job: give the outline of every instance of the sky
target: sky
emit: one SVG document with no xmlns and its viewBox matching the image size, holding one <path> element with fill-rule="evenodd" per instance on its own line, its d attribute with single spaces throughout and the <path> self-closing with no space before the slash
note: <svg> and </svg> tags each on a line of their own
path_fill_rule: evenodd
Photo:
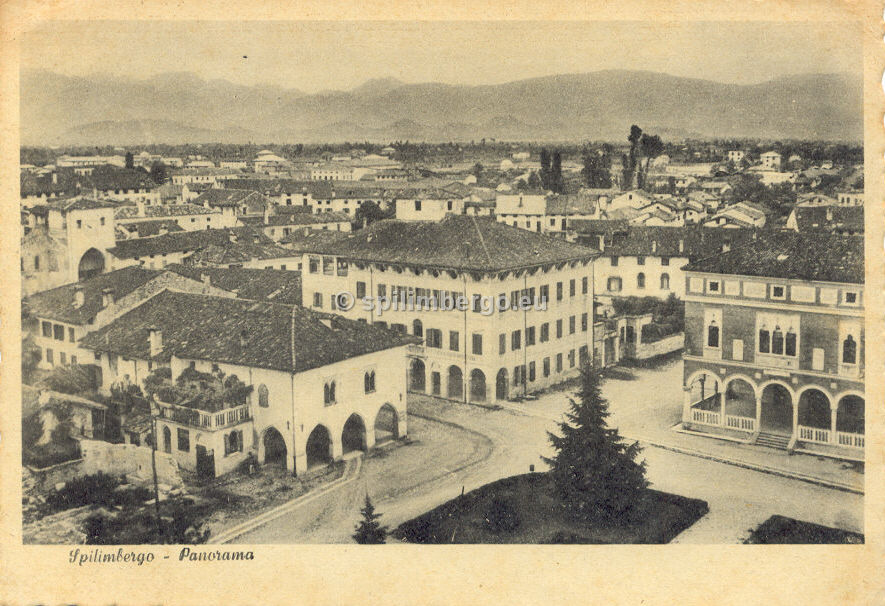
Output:
<svg viewBox="0 0 885 606">
<path fill-rule="evenodd" d="M 21 40 L 21 64 L 23 69 L 44 69 L 75 77 L 98 73 L 142 79 L 167 72 L 192 72 L 205 79 L 222 79 L 242 85 L 270 84 L 311 93 L 323 90 L 348 90 L 372 78 L 394 77 L 407 83 L 432 82 L 469 85 L 494 84 L 554 74 L 588 72 L 606 69 L 638 69 L 738 84 L 751 84 L 787 75 L 835 72 L 862 73 L 862 52 L 858 25 L 849 23 L 795 22 L 567 22 L 286 22 L 56 21 L 26 33 Z"/>
</svg>

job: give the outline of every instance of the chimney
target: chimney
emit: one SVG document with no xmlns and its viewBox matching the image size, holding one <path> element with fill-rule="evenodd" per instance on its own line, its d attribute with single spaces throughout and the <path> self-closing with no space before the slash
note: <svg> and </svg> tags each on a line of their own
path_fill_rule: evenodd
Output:
<svg viewBox="0 0 885 606">
<path fill-rule="evenodd" d="M 722 252 L 727 252 L 731 250 L 731 246 L 730 243 L 726 242 L 722 244 Z"/>
<path fill-rule="evenodd" d="M 657 251 L 657 243 L 656 241 L 652 241 L 652 253 L 656 253 Z"/>
<path fill-rule="evenodd" d="M 240 348 L 245 348 L 246 343 L 246 339 L 248 332 L 247 330 L 243 329 L 240 333 L 239 338 L 239 342 Z"/>
<path fill-rule="evenodd" d="M 162 330 L 154 326 L 148 328 L 149 336 L 150 356 L 153 358 L 159 355 L 163 349 L 163 341 Z"/>
<path fill-rule="evenodd" d="M 831 207 L 827 207 L 826 212 L 826 220 L 828 221 L 832 221 L 833 217 L 833 211 Z"/>
<path fill-rule="evenodd" d="M 684 241 L 685 240 L 681 239 L 679 241 L 679 247 L 678 249 L 680 253 L 683 252 L 684 252 Z"/>
<path fill-rule="evenodd" d="M 599 249 L 601 252 L 605 250 L 605 239 L 604 235 L 600 235 L 598 236 L 599 240 Z"/>
<path fill-rule="evenodd" d="M 107 308 L 115 302 L 114 294 L 114 290 L 110 288 L 106 288 L 102 290 L 102 295 L 101 304 L 102 308 Z"/>
<path fill-rule="evenodd" d="M 81 286 L 76 286 L 74 291 L 75 305 L 78 308 L 83 306 L 85 302 L 85 296 L 83 290 Z"/>
<path fill-rule="evenodd" d="M 263 221 L 265 224 L 269 223 L 270 213 L 270 209 L 269 205 L 264 206 Z"/>
<path fill-rule="evenodd" d="M 145 217 L 145 208 L 144 201 L 140 199 L 138 199 L 137 201 L 136 199 L 137 215 L 139 217 Z"/>
<path fill-rule="evenodd" d="M 309 227 L 305 227 L 304 230 L 304 236 L 309 236 L 310 232 L 310 228 Z"/>
<path fill-rule="evenodd" d="M 57 172 L 53 172 L 51 176 L 52 184 L 57 184 L 58 182 L 58 176 Z"/>
</svg>

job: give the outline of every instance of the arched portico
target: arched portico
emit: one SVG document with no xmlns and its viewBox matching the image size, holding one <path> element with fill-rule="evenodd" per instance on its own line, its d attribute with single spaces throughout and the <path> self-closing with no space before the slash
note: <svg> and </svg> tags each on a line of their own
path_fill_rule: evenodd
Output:
<svg viewBox="0 0 885 606">
<path fill-rule="evenodd" d="M 788 386 L 778 381 L 770 381 L 761 385 L 760 431 L 788 436 L 793 434 L 795 424 L 794 397 L 793 390 Z"/>
<path fill-rule="evenodd" d="M 509 396 L 509 389 L 508 372 L 506 368 L 501 368 L 496 375 L 496 386 L 495 391 L 496 399 L 501 400 L 506 400 Z"/>
<path fill-rule="evenodd" d="M 447 377 L 447 397 L 451 399 L 457 399 L 459 400 L 463 398 L 463 375 L 461 370 L 457 365 L 452 365 L 448 368 Z"/>
<path fill-rule="evenodd" d="M 709 425 L 720 425 L 722 421 L 722 382 L 720 378 L 708 370 L 699 370 L 689 376 L 685 383 L 684 389 L 685 393 L 685 400 L 684 421 Z"/>
<path fill-rule="evenodd" d="M 315 427 L 308 436 L 305 449 L 306 453 L 306 463 L 308 469 L 329 463 L 333 460 L 331 435 L 329 431 L 325 426 L 320 424 Z"/>
<path fill-rule="evenodd" d="M 484 402 L 486 399 L 486 379 L 484 373 L 479 369 L 473 369 L 470 374 L 470 402 Z"/>
<path fill-rule="evenodd" d="M 261 442 L 262 453 L 261 460 L 264 464 L 286 467 L 286 463 L 287 449 L 285 441 L 281 433 L 275 427 L 268 427 L 263 434 Z"/>
<path fill-rule="evenodd" d="M 837 443 L 841 446 L 857 448 L 863 448 L 865 441 L 865 400 L 863 395 L 858 392 L 847 392 L 838 395 L 835 426 L 836 431 Z"/>
<path fill-rule="evenodd" d="M 365 423 L 359 414 L 354 413 L 350 415 L 344 425 L 342 431 L 342 451 L 344 454 L 355 451 L 365 451 L 368 449 Z"/>
<path fill-rule="evenodd" d="M 422 393 L 426 390 L 426 383 L 425 366 L 424 361 L 418 358 L 413 358 L 410 365 L 409 376 L 409 387 L 410 391 Z"/>
<path fill-rule="evenodd" d="M 386 403 L 380 407 L 375 418 L 374 426 L 375 442 L 377 444 L 386 441 L 398 439 L 400 437 L 399 430 L 399 416 L 395 408 L 390 403 Z"/>
</svg>

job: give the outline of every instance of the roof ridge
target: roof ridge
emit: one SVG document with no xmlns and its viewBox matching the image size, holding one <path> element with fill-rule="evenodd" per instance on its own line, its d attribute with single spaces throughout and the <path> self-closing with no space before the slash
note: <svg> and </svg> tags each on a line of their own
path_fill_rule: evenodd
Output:
<svg viewBox="0 0 885 606">
<path fill-rule="evenodd" d="M 470 215 L 473 224 L 479 237 L 488 262 L 492 263 L 491 255 L 487 247 L 484 239 L 476 219 L 476 215 Z"/>
</svg>

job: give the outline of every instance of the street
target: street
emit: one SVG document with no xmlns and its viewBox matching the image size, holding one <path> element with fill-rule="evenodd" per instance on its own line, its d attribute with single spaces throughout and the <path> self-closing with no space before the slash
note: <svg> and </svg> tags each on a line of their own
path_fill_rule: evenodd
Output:
<svg viewBox="0 0 885 606">
<path fill-rule="evenodd" d="M 530 464 L 540 471 L 547 469 L 539 456 L 550 454 L 546 431 L 556 431 L 555 421 L 567 407 L 567 393 L 550 392 L 535 400 L 497 411 L 423 396 L 410 396 L 409 434 L 413 443 L 384 449 L 365 459 L 359 478 L 233 540 L 240 543 L 348 543 L 366 493 L 371 496 L 384 524 L 393 527 L 460 494 L 500 478 L 529 471 Z M 775 514 L 863 533 L 863 496 L 648 445 L 643 452 L 652 488 L 708 501 L 710 513 L 674 540 L 681 543 L 736 543 L 747 536 L 749 530 Z M 657 368 L 624 370 L 605 382 L 602 393 L 610 400 L 611 424 L 633 439 L 655 442 L 666 438 L 691 439 L 693 447 L 709 447 L 712 453 L 732 450 L 742 456 L 766 457 L 766 453 L 752 447 L 692 436 L 681 436 L 668 429 L 679 420 L 681 401 L 681 361 L 671 361 Z M 805 469 L 820 466 L 832 474 L 840 473 L 840 463 L 801 455 L 793 455 Z M 772 452 L 772 456 L 787 458 L 786 454 Z"/>
</svg>

